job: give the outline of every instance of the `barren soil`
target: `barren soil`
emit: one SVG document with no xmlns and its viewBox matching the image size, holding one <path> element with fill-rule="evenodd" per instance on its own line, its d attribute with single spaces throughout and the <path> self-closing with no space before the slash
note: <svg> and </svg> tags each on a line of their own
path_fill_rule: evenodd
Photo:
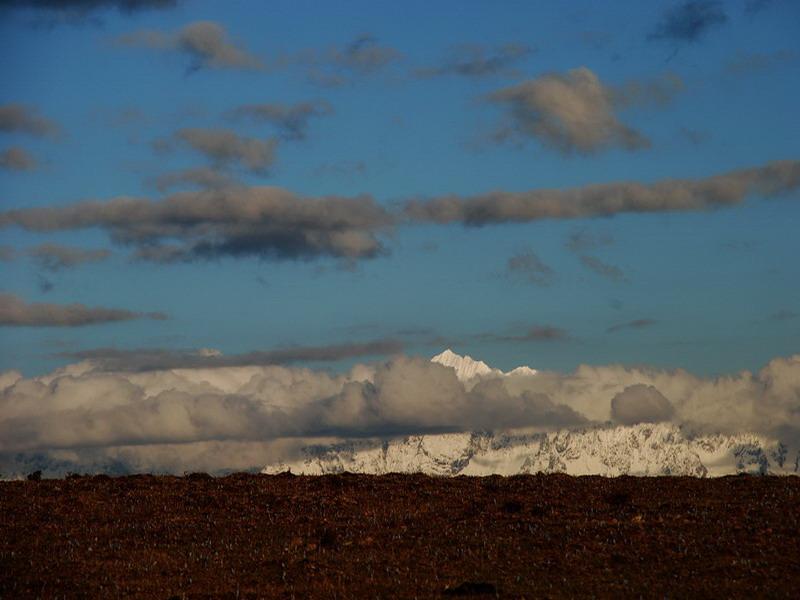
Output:
<svg viewBox="0 0 800 600">
<path fill-rule="evenodd" d="M 539 476 L 440 479 L 414 475 L 309 477 L 236 475 L 220 478 L 192 475 L 185 477 L 72 477 L 67 479 L 0 483 L 0 598 L 59 597 L 209 598 L 524 597 L 602 596 L 689 597 L 796 597 L 800 588 L 800 477 L 726 477 L 721 479 Z"/>
</svg>

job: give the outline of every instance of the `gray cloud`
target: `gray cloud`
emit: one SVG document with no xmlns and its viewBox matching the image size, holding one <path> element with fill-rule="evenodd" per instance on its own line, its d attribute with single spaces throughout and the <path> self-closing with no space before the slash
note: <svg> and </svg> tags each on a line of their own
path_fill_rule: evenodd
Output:
<svg viewBox="0 0 800 600">
<path fill-rule="evenodd" d="M 231 111 L 229 115 L 234 118 L 246 117 L 258 121 L 269 123 L 277 129 L 281 138 L 285 140 L 301 140 L 306 138 L 309 122 L 311 118 L 329 115 L 333 113 L 333 107 L 325 101 L 305 102 L 293 104 L 283 104 L 271 103 L 243 105 Z"/>
<path fill-rule="evenodd" d="M 509 276 L 516 279 L 542 286 L 546 286 L 552 284 L 555 278 L 555 273 L 553 269 L 547 265 L 531 250 L 528 250 L 517 253 L 509 258 L 506 265 L 506 271 Z"/>
<path fill-rule="evenodd" d="M 788 50 L 782 50 L 769 53 L 762 53 L 740 54 L 728 61 L 725 67 L 725 72 L 730 75 L 737 76 L 741 76 L 755 74 L 767 71 L 780 66 L 791 64 L 797 60 L 798 56 L 796 53 Z"/>
<path fill-rule="evenodd" d="M 759 167 L 741 169 L 702 179 L 669 179 L 650 184 L 630 182 L 617 182 L 560 190 L 545 189 L 522 192 L 505 192 L 499 191 L 473 197 L 447 196 L 424 200 L 411 200 L 404 205 L 404 213 L 411 221 L 445 223 L 456 222 L 472 226 L 514 222 L 528 222 L 546 219 L 576 219 L 630 213 L 675 212 L 695 211 L 734 206 L 753 196 L 771 197 L 786 194 L 800 188 L 800 161 L 778 161 Z"/>
<path fill-rule="evenodd" d="M 144 318 L 162 320 L 167 318 L 165 314 L 156 312 L 146 313 L 134 312 L 123 309 L 113 309 L 98 307 L 89 307 L 77 303 L 65 305 L 42 303 L 28 303 L 18 296 L 8 293 L 0 293 L 0 326 L 51 327 L 75 327 L 103 323 L 117 322 Z"/>
<path fill-rule="evenodd" d="M 0 245 L 0 262 L 10 262 L 14 260 L 16 256 L 16 251 L 12 246 L 4 245 Z"/>
<path fill-rule="evenodd" d="M 231 41 L 225 28 L 213 21 L 197 21 L 188 24 L 174 34 L 150 30 L 144 30 L 124 35 L 118 38 L 118 42 L 123 45 L 183 53 L 190 58 L 190 72 L 205 68 L 214 69 L 263 69 L 264 65 L 259 59 L 240 48 Z"/>
<path fill-rule="evenodd" d="M 73 268 L 83 264 L 104 261 L 111 255 L 110 251 L 103 249 L 92 250 L 65 246 L 46 242 L 28 250 L 28 254 L 41 269 L 52 272 Z"/>
<path fill-rule="evenodd" d="M 476 44 L 463 45 L 452 48 L 448 56 L 437 66 L 418 69 L 415 73 L 419 77 L 426 78 L 439 76 L 452 75 L 468 77 L 482 77 L 500 75 L 508 72 L 513 65 L 531 54 L 534 50 L 526 45 L 512 43 L 489 49 L 482 45 Z"/>
<path fill-rule="evenodd" d="M 607 263 L 594 256 L 584 254 L 579 257 L 581 264 L 588 269 L 608 279 L 619 282 L 626 280 L 625 274 L 620 268 L 615 265 Z"/>
<path fill-rule="evenodd" d="M 669 421 L 674 413 L 674 408 L 667 398 L 652 385 L 636 384 L 626 388 L 611 399 L 611 417 L 615 422 L 625 425 L 631 425 L 643 422 L 654 422 Z"/>
<path fill-rule="evenodd" d="M 578 253 L 597 249 L 606 246 L 611 246 L 614 242 L 613 237 L 607 234 L 595 234 L 583 229 L 573 232 L 569 235 L 565 245 L 570 251 Z"/>
<path fill-rule="evenodd" d="M 722 3 L 717 0 L 690 0 L 667 9 L 658 23 L 648 37 L 649 40 L 660 40 L 695 43 L 700 40 L 712 29 L 726 23 L 728 18 Z"/>
<path fill-rule="evenodd" d="M 88 18 L 94 13 L 109 9 L 115 9 L 122 14 L 129 14 L 145 10 L 156 10 L 173 8 L 178 4 L 178 0 L 3 0 L 1 8 L 9 8 L 33 10 L 44 13 L 49 18 L 78 22 Z"/>
<path fill-rule="evenodd" d="M 61 207 L 19 209 L 0 213 L 0 227 L 16 225 L 31 231 L 44 232 L 98 228 L 106 230 L 114 242 L 134 247 L 142 259 L 167 261 L 209 259 L 227 256 L 236 257 L 252 256 L 268 259 L 309 259 L 328 257 L 350 260 L 376 257 L 385 251 L 377 236 L 392 226 L 392 217 L 369 196 L 343 197 L 301 198 L 283 189 L 270 187 L 254 187 L 177 193 L 159 201 L 123 197 L 103 202 L 87 201 Z"/>
<path fill-rule="evenodd" d="M 367 33 L 359 36 L 355 39 L 342 47 L 335 47 L 322 51 L 306 51 L 294 60 L 309 66 L 309 82 L 325 87 L 339 87 L 353 82 L 356 78 L 372 75 L 384 69 L 399 59 L 401 55 L 396 49 L 389 46 L 381 45 L 376 37 Z"/>
<path fill-rule="evenodd" d="M 19 104 L 8 104 L 4 105 L 0 105 L 0 132 L 7 133 L 24 133 L 41 137 L 54 137 L 59 134 L 60 129 L 57 123 L 39 115 L 37 111 L 31 107 Z"/>
<path fill-rule="evenodd" d="M 190 186 L 205 189 L 216 190 L 226 188 L 235 187 L 238 185 L 231 175 L 220 169 L 207 167 L 200 167 L 165 173 L 162 174 L 153 179 L 152 183 L 158 191 L 163 192 L 175 187 Z"/>
<path fill-rule="evenodd" d="M 606 333 L 613 333 L 627 329 L 641 329 L 657 324 L 656 320 L 648 318 L 643 318 L 613 325 L 607 328 Z"/>
<path fill-rule="evenodd" d="M 569 339 L 568 333 L 564 330 L 560 328 L 548 325 L 535 325 L 530 327 L 520 334 L 512 334 L 508 335 L 489 333 L 479 334 L 476 338 L 484 341 L 523 342 L 546 342 L 561 341 Z"/>
<path fill-rule="evenodd" d="M 274 162 L 277 142 L 273 139 L 264 141 L 240 136 L 231 130 L 221 129 L 184 128 L 176 132 L 174 137 L 204 155 L 221 168 L 233 164 L 238 164 L 255 173 L 265 173 Z"/>
<path fill-rule="evenodd" d="M 105 348 L 63 353 L 60 356 L 72 359 L 91 361 L 96 369 L 108 371 L 144 372 L 153 370 L 215 368 L 253 366 L 284 365 L 299 362 L 333 362 L 349 358 L 398 354 L 403 350 L 403 343 L 395 339 L 387 338 L 360 343 L 348 343 L 319 346 L 297 346 L 265 351 L 257 351 L 233 355 L 224 355 L 216 351 L 207 349 L 199 350 L 144 349 L 124 350 L 112 348 Z"/>
<path fill-rule="evenodd" d="M 800 317 L 799 313 L 787 309 L 783 309 L 775 312 L 769 315 L 769 319 L 775 321 L 784 321 L 794 319 Z"/>
<path fill-rule="evenodd" d="M 11 147 L 0 152 L 0 169 L 4 169 L 12 171 L 30 171 L 35 169 L 38 165 L 37 160 L 26 152 L 23 148 L 15 147 Z"/>
</svg>

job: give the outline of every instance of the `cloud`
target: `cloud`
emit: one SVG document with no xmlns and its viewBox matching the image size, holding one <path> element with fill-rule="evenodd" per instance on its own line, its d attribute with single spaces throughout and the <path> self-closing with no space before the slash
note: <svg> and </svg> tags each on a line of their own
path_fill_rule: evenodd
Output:
<svg viewBox="0 0 800 600">
<path fill-rule="evenodd" d="M 658 321 L 648 318 L 642 318 L 610 326 L 606 331 L 608 333 L 613 333 L 627 329 L 641 329 L 655 325 Z"/>
<path fill-rule="evenodd" d="M 681 370 L 609 366 L 582 366 L 570 374 L 539 371 L 535 377 L 487 378 L 466 388 L 451 369 L 422 359 L 399 356 L 380 364 L 357 364 L 349 373 L 338 375 L 302 368 L 272 365 L 177 369 L 139 372 L 105 371 L 85 362 L 68 366 L 41 377 L 25 378 L 13 372 L 0 375 L 0 461 L 23 460 L 52 464 L 61 460 L 84 471 L 111 467 L 113 457 L 119 469 L 186 471 L 205 464 L 214 469 L 260 467 L 275 458 L 264 453 L 285 451 L 294 437 L 298 446 L 307 444 L 309 438 L 388 437 L 428 432 L 498 430 L 522 427 L 543 430 L 592 426 L 613 421 L 624 423 L 668 420 L 681 426 L 686 435 L 747 432 L 798 440 L 800 421 L 797 405 L 800 394 L 800 356 L 774 359 L 761 370 L 703 379 Z"/>
<path fill-rule="evenodd" d="M 79 22 L 89 18 L 93 13 L 114 8 L 121 14 L 130 14 L 145 10 L 157 10 L 173 8 L 178 4 L 178 0 L 4 0 L 2 4 L 3 8 L 25 9 L 45 13 L 46 17 L 67 22 Z"/>
<path fill-rule="evenodd" d="M 480 44 L 473 44 L 463 45 L 452 48 L 448 56 L 437 66 L 417 69 L 415 73 L 418 77 L 425 78 L 450 75 L 476 78 L 500 75 L 508 72 L 513 65 L 531 54 L 534 50 L 527 45 L 511 43 L 490 49 Z"/>
<path fill-rule="evenodd" d="M 293 104 L 281 104 L 271 103 L 243 105 L 228 113 L 233 118 L 247 117 L 255 121 L 267 122 L 277 129 L 281 138 L 285 140 L 302 140 L 306 138 L 310 118 L 331 115 L 334 107 L 324 101 L 304 102 Z"/>
<path fill-rule="evenodd" d="M 742 76 L 760 73 L 770 70 L 774 68 L 794 63 L 798 57 L 797 53 L 787 50 L 783 50 L 769 53 L 762 53 L 740 54 L 728 61 L 725 67 L 725 72 L 730 75 L 737 76 Z"/>
<path fill-rule="evenodd" d="M 4 245 L 0 245 L 0 262 L 10 262 L 14 260 L 16 256 L 16 251 L 12 246 Z"/>
<path fill-rule="evenodd" d="M 383 70 L 400 59 L 400 53 L 394 48 L 380 44 L 377 38 L 371 34 L 365 33 L 357 37 L 352 41 L 342 47 L 333 47 L 323 51 L 310 50 L 293 59 L 309 66 L 309 82 L 324 87 L 340 87 L 351 83 L 357 78 L 373 75 Z"/>
<path fill-rule="evenodd" d="M 698 42 L 712 29 L 726 23 L 728 18 L 722 3 L 716 0 L 690 0 L 667 9 L 658 23 L 648 36 L 648 40 L 661 40 L 692 43 Z"/>
<path fill-rule="evenodd" d="M 175 133 L 176 138 L 207 157 L 218 167 L 224 167 L 234 164 L 238 164 L 254 173 L 264 174 L 274 162 L 277 142 L 271 139 L 264 141 L 240 136 L 233 131 L 221 129 L 184 128 Z"/>
<path fill-rule="evenodd" d="M 489 100 L 507 109 L 507 123 L 497 130 L 493 138 L 499 142 L 516 139 L 535 138 L 548 147 L 565 155 L 578 154 L 591 154 L 617 147 L 630 151 L 640 150 L 650 146 L 649 140 L 637 131 L 623 124 L 615 113 L 615 108 L 623 102 L 638 101 L 629 91 L 613 89 L 604 85 L 595 73 L 584 66 L 562 73 L 552 73 L 491 93 Z M 642 97 L 648 93 L 638 88 L 633 95 Z"/>
<path fill-rule="evenodd" d="M 34 259 L 39 268 L 52 272 L 73 268 L 84 264 L 103 261 L 111 255 L 110 251 L 104 249 L 90 250 L 65 246 L 49 243 L 44 243 L 28 250 L 28 255 Z"/>
<path fill-rule="evenodd" d="M 509 276 L 526 282 L 542 286 L 546 286 L 552 284 L 555 278 L 555 273 L 553 269 L 547 265 L 531 250 L 528 250 L 517 253 L 509 258 L 506 265 L 506 271 Z"/>
<path fill-rule="evenodd" d="M 616 282 L 625 281 L 626 279 L 624 272 L 619 267 L 605 262 L 594 256 L 584 254 L 578 258 L 583 266 L 599 275 Z"/>
<path fill-rule="evenodd" d="M 669 421 L 674 413 L 674 408 L 667 398 L 651 385 L 637 384 L 625 388 L 611 399 L 611 417 L 615 422 L 625 425 L 632 425 L 644 422 L 656 422 Z"/>
<path fill-rule="evenodd" d="M 134 312 L 123 309 L 113 309 L 97 307 L 89 307 L 77 303 L 66 305 L 43 303 L 26 303 L 21 297 L 8 293 L 0 293 L 0 326 L 31 327 L 75 327 L 103 323 L 117 322 L 145 318 L 159 320 L 163 320 L 167 318 L 163 313 L 154 312 L 146 313 Z"/>
<path fill-rule="evenodd" d="M 476 336 L 478 339 L 486 341 L 537 342 L 546 342 L 561 341 L 569 339 L 568 333 L 564 330 L 560 328 L 548 325 L 534 325 L 521 334 L 503 335 L 487 333 Z"/>
<path fill-rule="evenodd" d="M 182 187 L 186 185 L 203 189 L 216 190 L 226 188 L 235 187 L 238 185 L 231 175 L 217 168 L 200 167 L 165 173 L 158 176 L 152 182 L 155 187 L 158 191 L 163 192 L 175 187 Z"/>
<path fill-rule="evenodd" d="M 614 241 L 613 237 L 607 234 L 594 234 L 584 229 L 570 233 L 565 245 L 570 251 L 578 253 L 597 249 L 603 247 L 613 245 Z"/>
<path fill-rule="evenodd" d="M 78 364 L 42 378 L 26 379 L 10 377 L 0 395 L 0 452 L 59 448 L 64 449 L 130 445 L 190 443 L 208 441 L 262 441 L 280 438 L 338 435 L 368 436 L 420 431 L 453 431 L 530 425 L 546 428 L 583 424 L 586 420 L 569 408 L 555 404 L 541 394 L 527 392 L 511 395 L 501 381 L 484 381 L 467 391 L 451 369 L 422 359 L 400 356 L 382 364 L 354 369 L 350 375 L 335 376 L 322 372 L 276 366 L 209 369 L 185 369 L 139 373 L 102 372 Z"/>
<path fill-rule="evenodd" d="M 561 190 L 543 189 L 520 192 L 508 192 L 498 191 L 471 197 L 447 196 L 424 200 L 412 200 L 405 203 L 404 211 L 407 218 L 415 222 L 458 223 L 472 226 L 516 222 L 528 222 L 546 219 L 575 219 L 631 213 L 675 212 L 695 211 L 734 206 L 752 196 L 769 197 L 787 194 L 800 188 L 800 161 L 789 161 L 771 162 L 763 166 L 736 170 L 723 174 L 700 179 L 669 179 L 649 184 L 630 182 L 614 182 Z"/>
<path fill-rule="evenodd" d="M 800 317 L 798 313 L 787 309 L 783 309 L 775 312 L 769 315 L 769 319 L 775 321 L 784 321 L 794 319 Z"/>
<path fill-rule="evenodd" d="M 189 71 L 204 69 L 263 69 L 264 65 L 259 59 L 240 48 L 231 41 L 225 28 L 213 21 L 197 21 L 188 24 L 174 34 L 151 30 L 144 30 L 120 36 L 117 41 L 124 46 L 143 47 L 163 51 L 178 52 L 188 56 L 191 61 Z"/>
<path fill-rule="evenodd" d="M 96 369 L 107 371 L 119 371 L 142 372 L 158 370 L 283 365 L 299 362 L 333 362 L 350 358 L 396 354 L 402 351 L 403 343 L 395 339 L 387 338 L 360 343 L 348 343 L 320 346 L 298 346 L 266 351 L 257 351 L 233 355 L 224 355 L 219 352 L 206 349 L 201 351 L 191 350 L 148 349 L 123 350 L 112 348 L 105 348 L 63 353 L 59 355 L 71 359 L 91 361 Z"/>
<path fill-rule="evenodd" d="M 26 152 L 23 148 L 15 147 L 11 147 L 0 152 L 0 169 L 15 171 L 28 171 L 35 170 L 38 165 L 37 160 Z"/>
<path fill-rule="evenodd" d="M 88 201 L 65 206 L 10 210 L 0 213 L 0 228 L 16 225 L 30 231 L 45 232 L 99 228 L 108 232 L 113 242 L 133 247 L 140 258 L 165 262 L 203 260 L 225 257 L 254 257 L 277 260 L 307 260 L 328 257 L 350 261 L 376 257 L 386 252 L 377 235 L 388 230 L 393 222 L 392 216 L 369 196 L 303 198 L 281 188 L 253 187 L 176 193 L 160 201 L 122 197 L 103 202 Z"/>
<path fill-rule="evenodd" d="M 0 132 L 5 133 L 23 133 L 39 137 L 56 137 L 60 131 L 59 125 L 53 121 L 39 115 L 35 108 L 19 104 L 6 104 L 0 106 Z"/>
</svg>

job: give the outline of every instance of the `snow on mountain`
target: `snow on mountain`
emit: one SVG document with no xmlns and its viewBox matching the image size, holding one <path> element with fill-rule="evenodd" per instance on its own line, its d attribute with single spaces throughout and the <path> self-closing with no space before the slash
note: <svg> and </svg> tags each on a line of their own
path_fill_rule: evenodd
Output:
<svg viewBox="0 0 800 600">
<path fill-rule="evenodd" d="M 455 369 L 457 376 L 460 380 L 465 382 L 477 377 L 498 376 L 528 376 L 537 374 L 536 370 L 526 366 L 520 366 L 508 372 L 504 372 L 498 369 L 489 367 L 485 362 L 474 359 L 468 355 L 461 356 L 455 353 L 449 348 L 434 357 L 430 361 Z"/>
<path fill-rule="evenodd" d="M 458 378 L 462 381 L 466 381 L 479 376 L 502 375 L 502 371 L 490 367 L 482 361 L 478 361 L 467 355 L 463 356 L 457 354 L 446 348 L 445 351 L 433 357 L 430 361 L 455 369 Z"/>
<path fill-rule="evenodd" d="M 420 472 L 437 476 L 546 473 L 565 473 L 573 475 L 684 475 L 702 477 L 741 473 L 760 474 L 800 474 L 800 452 L 796 451 L 790 461 L 788 449 L 781 443 L 750 434 L 688 437 L 674 424 L 640 424 L 632 426 L 603 427 L 542 433 L 472 433 L 417 435 L 389 440 L 373 439 L 344 441 L 337 444 L 306 446 L 297 460 L 269 465 L 261 472 L 273 475 L 290 469 L 292 473 L 315 475 L 344 472 L 378 474 L 393 472 L 407 473 Z"/>
<path fill-rule="evenodd" d="M 528 433 L 516 432 L 484 432 L 420 435 L 391 439 L 370 439 L 348 440 L 328 445 L 313 445 L 303 448 L 299 459 L 287 463 L 281 462 L 265 466 L 263 473 L 279 473 L 288 469 L 297 474 L 321 474 L 345 472 L 379 474 L 391 472 L 419 472 L 439 476 L 541 473 L 565 473 L 573 475 L 685 475 L 703 477 L 741 473 L 764 474 L 800 474 L 800 448 L 793 453 L 781 442 L 753 434 L 695 436 L 686 434 L 679 426 L 669 423 L 644 423 L 630 426 L 599 426 L 583 429 Z M 535 376 L 536 370 L 522 366 L 505 373 L 469 356 L 461 356 L 448 349 L 430 360 L 455 369 L 458 378 L 465 383 L 481 377 Z"/>
</svg>

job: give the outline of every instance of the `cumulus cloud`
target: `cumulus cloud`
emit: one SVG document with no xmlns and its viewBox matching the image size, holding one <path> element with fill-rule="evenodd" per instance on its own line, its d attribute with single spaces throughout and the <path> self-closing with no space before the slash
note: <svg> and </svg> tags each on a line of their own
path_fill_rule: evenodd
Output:
<svg viewBox="0 0 800 600">
<path fill-rule="evenodd" d="M 175 138 L 208 158 L 218 167 L 227 167 L 233 165 L 239 165 L 254 173 L 265 174 L 274 162 L 277 143 L 274 139 L 262 140 L 241 136 L 230 130 L 222 129 L 185 128 L 175 132 Z"/>
<path fill-rule="evenodd" d="M 726 23 L 728 18 L 722 3 L 717 0 L 690 0 L 668 8 L 647 38 L 651 40 L 661 40 L 693 43 L 699 41 L 712 29 Z"/>
<path fill-rule="evenodd" d="M 509 277 L 542 286 L 546 286 L 552 284 L 555 278 L 555 273 L 553 269 L 547 265 L 531 250 L 526 250 L 517 253 L 509 258 L 506 265 L 506 271 Z"/>
<path fill-rule="evenodd" d="M 629 329 L 643 329 L 655 325 L 657 321 L 650 318 L 644 318 L 640 319 L 637 319 L 613 325 L 607 328 L 606 333 L 613 333 Z"/>
<path fill-rule="evenodd" d="M 637 384 L 625 388 L 611 399 L 611 417 L 615 422 L 625 425 L 632 425 L 644 422 L 658 422 L 670 420 L 674 413 L 674 408 L 667 398 L 651 385 Z"/>
<path fill-rule="evenodd" d="M 190 72 L 206 68 L 211 69 L 263 69 L 264 65 L 258 58 L 239 47 L 231 41 L 225 28 L 213 21 L 197 21 L 188 24 L 174 34 L 151 30 L 144 30 L 124 35 L 118 38 L 119 43 L 126 46 L 143 47 L 163 51 L 179 52 L 190 58 Z"/>
<path fill-rule="evenodd" d="M 0 460 L 23 456 L 33 464 L 40 458 L 105 468 L 116 458 L 123 468 L 183 471 L 205 463 L 217 468 L 244 466 L 233 457 L 237 449 L 245 452 L 256 468 L 275 458 L 263 453 L 276 450 L 282 440 L 294 438 L 304 445 L 311 438 L 384 437 L 430 432 L 488 430 L 524 427 L 544 430 L 587 426 L 610 422 L 627 423 L 669 420 L 682 426 L 687 434 L 744 432 L 797 437 L 800 432 L 800 356 L 774 359 L 758 373 L 743 372 L 716 378 L 701 378 L 686 372 L 616 366 L 582 366 L 570 374 L 541 371 L 533 377 L 489 377 L 466 385 L 458 380 L 454 370 L 422 359 L 399 356 L 383 363 L 356 365 L 347 375 L 286 366 L 237 366 L 173 369 L 142 372 L 106 371 L 90 362 L 74 364 L 41 377 L 25 378 L 14 372 L 0 375 Z M 219 462 L 209 461 L 208 451 L 219 452 Z"/>
<path fill-rule="evenodd" d="M 66 305 L 45 303 L 29 303 L 14 294 L 6 293 L 0 293 L 0 326 L 29 327 L 74 327 L 113 322 L 127 321 L 145 318 L 159 320 L 163 320 L 167 318 L 164 313 L 156 312 L 140 313 L 124 309 L 115 309 L 99 307 L 90 307 L 76 303 Z"/>
<path fill-rule="evenodd" d="M 37 111 L 32 107 L 19 104 L 6 104 L 0 106 L 0 132 L 7 133 L 23 133 L 40 137 L 54 137 L 58 135 L 60 131 L 58 124 L 51 120 L 39 115 Z"/>
<path fill-rule="evenodd" d="M 603 84 L 595 73 L 584 66 L 562 73 L 551 73 L 495 92 L 489 96 L 489 100 L 508 109 L 507 123 L 499 128 L 494 137 L 498 141 L 513 139 L 537 138 L 545 145 L 563 154 L 590 154 L 616 147 L 632 151 L 649 147 L 650 143 L 645 136 L 620 121 L 615 112 L 619 99 L 627 97 L 624 91 L 616 91 Z"/>
<path fill-rule="evenodd" d="M 173 369 L 279 365 L 301 362 L 331 362 L 349 358 L 386 355 L 400 353 L 403 348 L 403 342 L 388 338 L 359 343 L 348 343 L 320 346 L 298 346 L 266 351 L 255 351 L 242 354 L 228 355 L 207 349 L 199 351 L 193 350 L 145 349 L 123 350 L 112 348 L 103 348 L 64 353 L 61 356 L 73 359 L 90 361 L 96 369 L 108 371 L 148 371 Z"/>
<path fill-rule="evenodd" d="M 255 121 L 265 122 L 273 126 L 278 132 L 281 138 L 285 140 L 302 140 L 306 138 L 309 122 L 312 118 L 333 114 L 333 108 L 328 102 L 322 101 L 315 102 L 302 102 L 294 104 L 285 104 L 271 103 L 243 105 L 228 113 L 233 118 L 249 118 Z"/>
<path fill-rule="evenodd" d="M 44 243 L 28 250 L 28 254 L 41 269 L 52 272 L 73 268 L 84 264 L 103 261 L 111 255 L 110 251 L 103 249 L 92 250 L 72 247 L 49 243 Z"/>
<path fill-rule="evenodd" d="M 417 76 L 423 78 L 451 75 L 475 78 L 507 74 L 513 65 L 530 55 L 533 51 L 532 47 L 522 44 L 511 43 L 494 48 L 488 48 L 479 44 L 470 44 L 454 47 L 440 64 L 436 66 L 421 68 L 416 71 Z"/>
<path fill-rule="evenodd" d="M 36 169 L 38 164 L 35 158 L 22 148 L 18 147 L 11 147 L 0 152 L 0 169 L 12 171 L 30 171 Z"/>
<path fill-rule="evenodd" d="M 254 187 L 177 193 L 159 201 L 123 197 L 103 202 L 87 201 L 66 206 L 12 210 L 0 213 L 0 227 L 16 225 L 31 231 L 44 232 L 98 228 L 106 230 L 114 242 L 134 247 L 140 258 L 165 262 L 211 259 L 221 257 L 256 257 L 282 260 L 327 257 L 348 260 L 376 257 L 385 251 L 377 236 L 392 225 L 392 217 L 369 196 L 302 198 L 280 188 Z"/>
<path fill-rule="evenodd" d="M 800 161 L 787 160 L 769 163 L 763 166 L 736 170 L 723 174 L 700 179 L 669 179 L 649 184 L 630 182 L 614 182 L 561 190 L 543 189 L 520 192 L 507 192 L 499 191 L 471 197 L 447 196 L 424 200 L 411 200 L 403 206 L 407 218 L 413 221 L 444 223 L 460 223 L 472 226 L 514 222 L 528 222 L 546 219 L 575 219 L 631 213 L 674 212 L 695 211 L 734 206 L 751 196 L 770 197 L 787 194 L 800 188 Z"/>
</svg>

